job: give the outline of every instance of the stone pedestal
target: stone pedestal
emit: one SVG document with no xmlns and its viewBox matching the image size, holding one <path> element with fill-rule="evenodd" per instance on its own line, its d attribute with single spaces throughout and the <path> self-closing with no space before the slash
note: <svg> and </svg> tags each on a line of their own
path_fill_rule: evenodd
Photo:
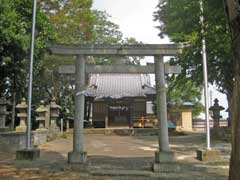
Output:
<svg viewBox="0 0 240 180">
<path fill-rule="evenodd" d="M 155 163 L 165 163 L 174 162 L 175 160 L 174 153 L 170 151 L 168 152 L 162 152 L 156 151 L 155 154 Z"/>
<path fill-rule="evenodd" d="M 176 172 L 180 171 L 180 167 L 177 163 L 176 165 L 174 153 L 170 151 L 168 152 L 161 152 L 157 151 L 156 153 L 155 151 L 155 162 L 153 164 L 153 171 L 156 172 Z"/>
<path fill-rule="evenodd" d="M 36 146 L 44 144 L 47 142 L 47 129 L 37 129 L 34 133 L 34 146 Z"/>
<path fill-rule="evenodd" d="M 26 100 L 27 99 L 23 98 L 21 104 L 18 104 L 16 107 L 19 112 L 17 115 L 18 118 L 19 116 L 20 120 L 20 125 L 16 127 L 16 131 L 19 132 L 26 132 L 26 123 L 27 113 L 26 113 L 28 105 L 26 104 Z"/>
<path fill-rule="evenodd" d="M 219 150 L 215 150 L 211 149 L 210 150 L 206 149 L 198 149 L 196 152 L 197 156 L 196 158 L 201 161 L 212 162 L 220 161 L 221 159 L 220 151 Z"/>
<path fill-rule="evenodd" d="M 19 132 L 26 132 L 26 127 L 27 129 L 26 125 L 26 121 L 27 115 L 23 113 L 20 113 L 17 115 L 20 119 L 20 125 L 16 127 L 16 131 Z"/>
<path fill-rule="evenodd" d="M 18 150 L 16 153 L 16 160 L 34 160 L 40 157 L 40 150 L 38 149 L 25 149 L 21 150 Z"/>
<path fill-rule="evenodd" d="M 87 162 L 87 152 L 69 152 L 68 155 L 68 163 L 73 164 L 86 164 Z"/>
</svg>

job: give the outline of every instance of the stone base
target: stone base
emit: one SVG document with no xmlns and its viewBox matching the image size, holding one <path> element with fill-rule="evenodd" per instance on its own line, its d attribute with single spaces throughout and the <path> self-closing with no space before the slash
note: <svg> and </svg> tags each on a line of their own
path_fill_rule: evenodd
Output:
<svg viewBox="0 0 240 180">
<path fill-rule="evenodd" d="M 219 150 L 215 150 L 211 149 L 211 150 L 204 149 L 200 149 L 196 151 L 197 156 L 196 158 L 201 161 L 208 161 L 212 162 L 216 161 L 220 161 L 221 159 L 220 151 Z"/>
<path fill-rule="evenodd" d="M 64 167 L 65 172 L 67 170 L 73 171 L 77 171 L 82 173 L 83 172 L 88 173 L 89 171 L 89 167 L 88 163 L 80 164 L 75 164 L 77 163 L 74 164 L 70 164 L 70 163 Z"/>
<path fill-rule="evenodd" d="M 57 126 L 53 125 L 52 124 L 49 128 L 48 132 L 47 133 L 47 141 L 51 141 L 57 139 L 57 138 L 60 134 L 60 130 Z"/>
<path fill-rule="evenodd" d="M 39 128 L 35 130 L 38 132 L 47 132 L 47 129 L 43 128 Z"/>
<path fill-rule="evenodd" d="M 60 128 L 54 123 L 50 124 L 49 130 L 54 132 L 59 133 L 60 132 Z"/>
<path fill-rule="evenodd" d="M 17 126 L 16 128 L 16 132 L 26 132 L 27 127 L 25 126 Z"/>
<path fill-rule="evenodd" d="M 180 172 L 181 170 L 179 165 L 173 162 L 169 163 L 153 163 L 152 169 L 153 167 L 153 172 L 163 173 L 176 172 Z"/>
<path fill-rule="evenodd" d="M 36 146 L 44 144 L 47 142 L 47 129 L 37 129 L 34 133 L 34 146 Z"/>
<path fill-rule="evenodd" d="M 40 150 L 38 149 L 23 149 L 25 150 L 20 150 L 16 151 L 16 160 L 34 160 L 40 157 Z"/>
<path fill-rule="evenodd" d="M 173 152 L 169 151 L 170 152 L 162 152 L 156 151 L 155 154 L 155 163 L 170 163 L 175 161 L 175 157 Z"/>
<path fill-rule="evenodd" d="M 153 164 L 153 171 L 156 172 L 179 172 L 180 168 L 175 162 L 175 158 L 174 153 L 170 151 L 168 152 L 162 152 L 156 151 L 155 154 L 155 162 Z"/>
<path fill-rule="evenodd" d="M 69 152 L 68 155 L 68 163 L 71 164 L 86 164 L 87 162 L 87 152 Z"/>
<path fill-rule="evenodd" d="M 26 132 L 21 132 L 12 131 L 8 132 L 1 132 L 0 135 L 1 141 L 3 141 L 15 150 L 21 150 L 26 148 Z M 33 148 L 32 146 L 34 143 L 35 134 L 32 131 L 31 134 L 31 148 Z"/>
</svg>

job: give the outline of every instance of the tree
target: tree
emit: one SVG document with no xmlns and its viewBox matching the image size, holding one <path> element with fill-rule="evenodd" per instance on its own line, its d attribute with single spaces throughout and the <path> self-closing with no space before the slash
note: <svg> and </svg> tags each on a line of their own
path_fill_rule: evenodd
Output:
<svg viewBox="0 0 240 180">
<path fill-rule="evenodd" d="M 231 107 L 230 112 L 231 110 L 232 130 L 232 149 L 230 162 L 229 179 L 230 180 L 239 180 L 240 178 L 240 142 L 239 144 L 240 138 L 240 110 L 239 112 L 240 106 L 240 35 L 239 37 L 240 31 L 240 2 L 235 0 L 224 0 L 225 10 L 227 16 L 228 22 L 231 32 L 231 43 L 233 50 L 233 60 L 234 68 L 232 68 L 234 75 L 234 80 L 233 95 L 231 103 Z"/>
<path fill-rule="evenodd" d="M 91 9 L 92 4 L 92 0 L 65 0 L 67 1 L 59 0 L 55 0 L 50 2 L 49 1 L 45 1 L 41 4 L 44 11 L 47 12 L 50 21 L 53 26 L 55 31 L 57 35 L 56 42 L 59 43 L 70 44 L 74 44 L 87 43 L 93 39 L 93 26 L 95 19 Z"/>
<path fill-rule="evenodd" d="M 202 35 L 201 32 L 201 27 L 199 23 L 200 12 L 199 1 L 183 0 L 179 1 L 175 0 L 161 0 L 158 5 L 158 9 L 154 14 L 156 21 L 159 21 L 160 36 L 168 35 L 173 42 L 187 43 L 188 47 L 183 49 L 183 53 L 176 58 L 174 63 L 181 65 L 183 69 L 181 78 L 192 79 L 197 85 L 201 86 L 203 82 L 202 67 L 201 44 Z M 206 39 L 207 45 L 208 69 L 209 75 L 208 79 L 210 83 L 215 84 L 221 92 L 226 93 L 229 103 L 232 96 L 233 88 L 233 72 L 232 74 L 233 62 L 230 34 L 222 5 L 216 0 L 204 0 L 204 7 L 205 29 L 205 33 L 204 35 Z"/>
<path fill-rule="evenodd" d="M 173 104 L 176 106 L 180 106 L 184 104 L 184 102 L 189 102 L 193 103 L 193 107 L 192 114 L 193 112 L 193 117 L 197 117 L 203 110 L 203 105 L 200 103 L 201 99 L 201 92 L 202 88 L 199 88 L 196 84 L 196 83 L 191 80 L 183 78 L 180 78 L 173 75 L 172 77 L 167 78 L 168 89 L 167 94 L 167 99 L 168 103 Z"/>
<path fill-rule="evenodd" d="M 204 0 L 205 33 L 204 36 L 206 37 L 207 43 L 209 81 L 216 84 L 221 92 L 226 93 L 230 110 L 232 125 L 232 150 L 230 163 L 229 180 L 240 180 L 240 146 L 239 142 L 240 138 L 240 87 L 240 25 L 240 2 L 235 0 L 224 0 L 224 6 L 216 0 Z M 189 47 L 185 48 L 183 54 L 177 58 L 177 63 L 182 65 L 186 76 L 195 80 L 199 83 L 202 83 L 201 74 L 202 70 L 201 61 L 201 37 L 199 21 L 200 12 L 199 9 L 199 1 L 184 0 L 180 1 L 174 0 L 171 1 L 163 0 L 159 2 L 157 13 L 155 13 L 155 17 L 160 23 L 159 28 L 161 32 L 160 35 L 167 34 L 175 42 L 188 42 Z M 225 13 L 228 15 L 226 19 Z"/>
<path fill-rule="evenodd" d="M 53 96 L 57 98 L 59 104 L 63 106 L 67 105 L 67 109 L 71 112 L 73 112 L 72 108 L 74 103 L 73 98 L 74 98 L 74 94 L 73 90 L 74 84 L 70 77 L 61 75 L 58 74 L 58 66 L 66 64 L 73 64 L 75 60 L 75 57 L 54 56 L 50 56 L 46 55 L 41 62 L 41 68 L 42 66 L 41 75 L 42 78 L 40 83 L 44 90 L 40 92 L 45 95 L 40 97 L 46 99 Z M 62 39 L 58 39 L 59 36 L 57 36 L 57 42 L 69 44 L 74 43 L 83 43 L 106 44 L 121 44 L 125 43 L 134 44 L 139 43 L 133 38 L 128 38 L 124 39 L 118 25 L 114 23 L 109 20 L 110 17 L 111 16 L 104 11 L 92 10 L 91 12 L 92 14 L 91 19 L 93 19 L 92 29 L 92 33 L 91 38 L 86 41 L 83 37 L 79 38 L 78 36 L 68 36 L 64 37 L 64 42 Z M 97 64 L 101 65 L 106 64 L 113 64 L 119 61 L 119 57 L 107 56 L 103 56 L 101 57 L 88 57 L 87 63 L 92 64 Z M 48 13 L 49 19 L 54 20 L 58 16 L 69 13 L 65 10 L 65 13 L 60 12 L 64 9 L 64 5 L 62 10 L 60 6 L 58 10 L 54 8 L 58 6 L 56 4 L 53 6 L 54 10 L 51 10 L 48 6 L 46 11 L 55 12 L 59 13 Z M 73 19 L 69 16 L 69 20 L 65 19 L 66 22 L 73 20 L 71 26 L 66 23 L 65 32 L 72 31 L 72 26 L 78 25 L 78 19 Z M 139 64 L 141 57 L 125 57 L 127 64 Z M 81 16 L 81 12 L 77 9 L 71 9 L 72 13 L 76 16 Z M 62 33 L 57 30 L 62 26 L 54 22 L 53 23 L 56 33 Z M 76 1 L 68 0 L 72 3 Z M 73 7 L 77 5 L 72 4 Z M 43 10 L 47 8 L 42 7 Z"/>
<path fill-rule="evenodd" d="M 15 116 L 14 112 L 16 101 L 20 101 L 21 97 L 26 96 L 26 84 L 28 71 L 29 49 L 29 45 L 31 32 L 32 14 L 32 0 L 24 0 L 8 1 L 0 0 L 0 64 L 1 73 L 0 78 L 1 85 L 0 87 L 0 91 L 12 99 L 12 121 L 13 119 L 12 126 L 13 129 Z M 39 61 L 41 57 L 44 53 L 46 48 L 46 42 L 51 40 L 52 31 L 47 18 L 44 14 L 41 13 L 39 7 L 37 11 L 36 32 L 35 50 L 34 59 L 35 60 L 34 67 L 35 68 L 34 72 L 37 73 L 37 69 Z"/>
<path fill-rule="evenodd" d="M 96 44 L 118 44 L 122 42 L 123 37 L 122 33 L 119 28 L 119 25 L 116 24 L 110 21 L 109 19 L 111 16 L 106 12 L 105 11 L 93 10 L 93 14 L 95 18 L 93 33 L 94 31 L 94 37 L 92 41 L 93 42 Z"/>
</svg>

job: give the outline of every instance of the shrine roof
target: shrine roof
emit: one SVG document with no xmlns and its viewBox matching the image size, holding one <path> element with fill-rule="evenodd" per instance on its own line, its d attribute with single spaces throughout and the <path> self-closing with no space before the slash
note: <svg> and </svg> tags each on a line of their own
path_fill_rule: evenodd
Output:
<svg viewBox="0 0 240 180">
<path fill-rule="evenodd" d="M 88 87 L 86 93 L 87 96 L 95 97 L 97 99 L 119 99 L 127 97 L 146 97 L 149 95 L 155 95 L 156 93 L 155 88 L 152 87 L 150 83 L 150 76 L 145 74 L 91 74 L 89 80 Z"/>
</svg>

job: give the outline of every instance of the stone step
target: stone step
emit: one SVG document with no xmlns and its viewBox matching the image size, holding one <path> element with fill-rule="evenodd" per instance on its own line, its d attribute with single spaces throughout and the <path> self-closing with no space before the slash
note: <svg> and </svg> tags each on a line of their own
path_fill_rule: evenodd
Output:
<svg viewBox="0 0 240 180">
<path fill-rule="evenodd" d="M 136 177 L 153 177 L 154 175 L 154 173 L 150 171 L 145 171 L 129 170 L 112 169 L 111 170 L 109 169 L 91 169 L 90 171 L 91 175 L 96 176 L 119 176 Z"/>
</svg>

